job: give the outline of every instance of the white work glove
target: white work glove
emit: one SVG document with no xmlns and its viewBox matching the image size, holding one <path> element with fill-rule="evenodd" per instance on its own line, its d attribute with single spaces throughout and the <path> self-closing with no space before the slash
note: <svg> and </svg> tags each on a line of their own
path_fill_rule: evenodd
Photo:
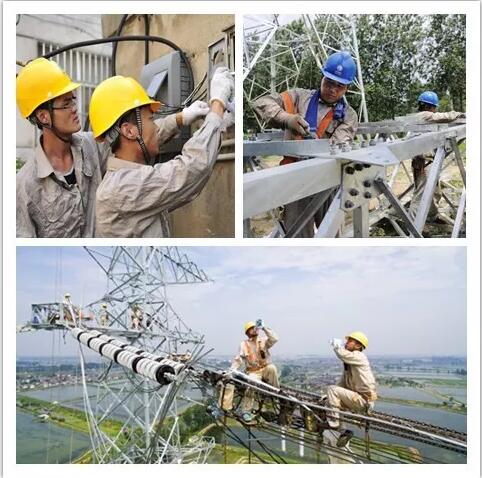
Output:
<svg viewBox="0 0 482 478">
<path fill-rule="evenodd" d="M 277 115 L 277 119 L 282 123 L 284 127 L 289 129 L 292 133 L 303 135 L 309 135 L 310 131 L 309 123 L 299 114 L 292 114 L 282 111 Z"/>
<path fill-rule="evenodd" d="M 184 108 L 182 111 L 182 119 L 183 125 L 188 125 L 192 124 L 196 120 L 205 116 L 210 112 L 209 105 L 205 102 L 197 100 L 188 107 Z"/>
<path fill-rule="evenodd" d="M 209 105 L 215 100 L 220 101 L 225 109 L 226 109 L 228 103 L 234 96 L 234 80 L 227 67 L 220 67 L 216 69 L 211 80 L 210 89 L 210 96 Z"/>
<path fill-rule="evenodd" d="M 342 347 L 344 342 L 343 341 L 342 339 L 332 338 L 329 342 L 332 347 Z"/>
<path fill-rule="evenodd" d="M 222 132 L 226 132 L 226 130 L 230 127 L 234 125 L 235 121 L 234 113 L 230 112 L 231 111 L 226 110 L 223 115 L 220 131 Z"/>
<path fill-rule="evenodd" d="M 256 327 L 259 328 L 263 328 L 265 327 L 264 323 L 262 319 L 258 319 L 256 322 Z"/>
<path fill-rule="evenodd" d="M 235 112 L 235 100 L 234 97 L 230 103 L 229 101 L 226 107 L 227 111 L 228 111 L 234 114 Z"/>
</svg>

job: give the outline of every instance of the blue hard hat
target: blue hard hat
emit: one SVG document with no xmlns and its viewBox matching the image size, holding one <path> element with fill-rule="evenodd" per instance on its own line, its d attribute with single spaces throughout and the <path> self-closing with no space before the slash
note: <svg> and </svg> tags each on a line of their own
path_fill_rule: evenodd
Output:
<svg viewBox="0 0 482 478">
<path fill-rule="evenodd" d="M 321 71 L 323 75 L 333 80 L 346 85 L 352 83 L 356 75 L 356 66 L 354 61 L 349 52 L 342 51 L 334 53 L 328 57 Z"/>
<path fill-rule="evenodd" d="M 418 102 L 422 102 L 425 103 L 430 104 L 437 107 L 439 104 L 439 100 L 438 96 L 435 92 L 431 91 L 426 91 L 421 94 L 420 94 L 418 98 Z"/>
</svg>

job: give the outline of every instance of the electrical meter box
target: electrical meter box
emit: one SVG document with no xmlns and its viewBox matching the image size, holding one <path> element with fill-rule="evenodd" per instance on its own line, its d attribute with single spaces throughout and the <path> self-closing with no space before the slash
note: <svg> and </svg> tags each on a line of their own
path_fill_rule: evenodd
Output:
<svg viewBox="0 0 482 478">
<path fill-rule="evenodd" d="M 140 81 L 142 85 L 146 90 L 149 96 L 159 101 L 165 105 L 161 107 L 160 113 L 167 115 L 172 114 L 176 112 L 175 108 L 182 108 L 182 103 L 189 95 L 193 87 L 190 83 L 187 67 L 179 52 L 175 52 L 165 55 L 146 65 L 142 69 Z M 183 127 L 179 136 L 170 141 L 161 147 L 161 153 L 176 153 L 181 151 L 184 144 L 190 136 L 190 131 L 189 127 Z"/>
</svg>

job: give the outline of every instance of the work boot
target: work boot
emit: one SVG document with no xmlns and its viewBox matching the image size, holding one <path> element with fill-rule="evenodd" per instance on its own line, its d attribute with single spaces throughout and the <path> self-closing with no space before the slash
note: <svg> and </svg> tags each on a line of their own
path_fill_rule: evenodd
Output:
<svg viewBox="0 0 482 478">
<path fill-rule="evenodd" d="M 339 448 L 344 448 L 349 442 L 353 436 L 354 435 L 352 431 L 350 430 L 344 430 L 340 435 L 337 441 L 336 446 Z"/>
<path fill-rule="evenodd" d="M 207 412 L 211 414 L 212 417 L 216 420 L 221 420 L 225 415 L 224 411 L 215 405 L 209 405 L 207 408 Z"/>
</svg>

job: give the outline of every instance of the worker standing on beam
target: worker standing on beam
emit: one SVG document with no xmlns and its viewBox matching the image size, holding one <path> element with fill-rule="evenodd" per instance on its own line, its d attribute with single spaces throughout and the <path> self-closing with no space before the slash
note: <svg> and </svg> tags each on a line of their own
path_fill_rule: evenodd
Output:
<svg viewBox="0 0 482 478">
<path fill-rule="evenodd" d="M 427 123 L 449 123 L 461 118 L 465 118 L 465 113 L 453 111 L 447 112 L 437 112 L 439 101 L 438 95 L 432 91 L 425 91 L 418 96 L 418 113 L 415 115 L 417 119 Z M 415 189 L 410 203 L 410 207 L 409 211 L 414 219 L 415 218 L 423 193 L 427 178 L 426 170 L 428 162 L 432 161 L 434 157 L 433 152 L 428 154 L 418 155 L 412 158 L 412 167 Z M 436 222 L 438 218 L 438 211 L 436 203 L 440 199 L 440 195 L 436 192 L 432 201 L 427 220 L 429 222 Z"/>
<path fill-rule="evenodd" d="M 244 329 L 247 339 L 242 341 L 239 348 L 239 353 L 234 359 L 231 366 L 231 370 L 239 370 L 243 365 L 247 375 L 252 379 L 265 382 L 279 389 L 278 373 L 276 367 L 272 362 L 270 350 L 278 340 L 276 335 L 273 330 L 265 326 L 263 320 L 259 320 L 255 322 L 246 322 Z M 249 422 L 254 418 L 252 414 L 254 402 L 254 394 L 252 389 L 247 388 L 241 406 L 241 414 L 243 420 Z M 226 386 L 223 393 L 221 407 L 226 410 L 231 410 L 234 396 L 234 387 Z M 259 332 L 260 328 L 264 333 L 266 337 L 260 337 Z"/>
<path fill-rule="evenodd" d="M 196 119 L 207 116 L 202 126 L 184 146 L 181 154 L 169 161 L 151 166 L 152 159 L 156 156 L 163 141 L 153 116 L 162 104 L 149 98 L 142 86 L 132 78 L 117 76 L 107 79 L 96 88 L 92 96 L 89 114 L 95 139 L 110 144 L 112 152 L 107 161 L 107 171 L 97 192 L 96 201 L 96 235 L 100 237 L 169 237 L 168 213 L 195 199 L 206 184 L 214 167 L 221 142 L 221 133 L 226 124 L 222 122 L 226 106 L 234 95 L 234 80 L 227 68 L 222 67 L 217 69 L 211 81 L 211 93 L 210 106 L 202 102 L 196 102 L 175 116 L 177 128 L 190 124 Z"/>
<path fill-rule="evenodd" d="M 343 363 L 343 373 L 338 385 L 327 386 L 327 403 L 334 411 L 327 412 L 328 428 L 337 430 L 340 426 L 338 410 L 343 409 L 357 413 L 366 413 L 372 410 L 377 397 L 376 382 L 367 357 L 363 352 L 368 347 L 368 340 L 365 334 L 358 331 L 352 333 L 345 337 L 345 344 L 339 339 L 332 339 L 330 342 L 336 355 Z M 337 443 L 340 447 L 344 446 L 354 433 L 348 430 L 343 430 Z"/>
<path fill-rule="evenodd" d="M 300 140 L 304 138 L 329 138 L 332 143 L 337 144 L 348 142 L 354 139 L 358 123 L 357 115 L 353 108 L 349 105 L 345 97 L 348 87 L 356 79 L 356 65 L 349 52 L 336 52 L 328 57 L 321 71 L 323 76 L 319 90 L 311 90 L 296 88 L 279 94 L 275 93 L 262 97 L 255 101 L 253 106 L 255 111 L 268 125 L 285 129 L 285 140 Z M 284 206 L 282 221 L 286 232 L 294 224 L 310 202 L 313 196 L 309 196 Z M 314 225 L 319 226 L 334 195 L 332 196 L 299 233 L 298 237 L 314 237 Z M 280 165 L 290 164 L 301 160 L 294 157 L 284 157 Z"/>
</svg>

